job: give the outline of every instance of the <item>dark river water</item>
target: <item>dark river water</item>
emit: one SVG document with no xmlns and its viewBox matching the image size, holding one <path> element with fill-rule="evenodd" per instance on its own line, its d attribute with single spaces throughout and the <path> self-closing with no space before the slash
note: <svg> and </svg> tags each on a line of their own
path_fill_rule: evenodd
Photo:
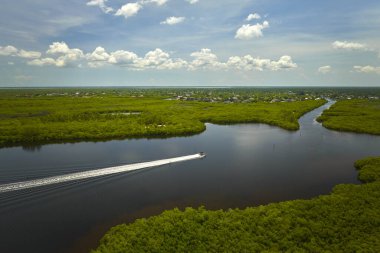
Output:
<svg viewBox="0 0 380 253">
<path fill-rule="evenodd" d="M 205 159 L 195 160 L 134 172 L 5 193 L 0 194 L 0 252 L 37 252 L 41 253 L 62 252 L 88 252 L 90 248 L 95 248 L 99 239 L 110 227 L 120 223 L 133 221 L 137 218 L 150 216 L 175 207 L 183 208 L 188 206 L 197 207 L 202 205 L 210 209 L 241 208 L 285 200 L 304 199 L 330 192 L 333 186 L 342 183 L 357 183 L 357 173 L 353 166 L 355 160 L 371 155 L 380 155 L 380 137 L 361 134 L 345 133 L 327 130 L 313 120 L 333 102 L 329 103 L 307 114 L 300 119 L 301 130 L 293 132 L 262 124 L 246 124 L 223 126 L 208 124 L 205 132 L 197 136 L 163 139 L 148 139 L 99 142 L 85 142 L 73 144 L 57 144 L 25 149 L 20 147 L 0 149 L 0 184 L 50 176 L 85 170 L 193 154 L 202 151 L 208 153 Z"/>
</svg>

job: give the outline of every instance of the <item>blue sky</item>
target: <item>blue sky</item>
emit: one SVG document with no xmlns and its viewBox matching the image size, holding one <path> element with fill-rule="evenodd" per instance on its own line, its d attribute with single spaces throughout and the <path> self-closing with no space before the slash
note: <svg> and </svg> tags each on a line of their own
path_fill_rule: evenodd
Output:
<svg viewBox="0 0 380 253">
<path fill-rule="evenodd" d="M 95 86 L 99 85 L 108 86 L 126 85 L 131 86 L 181 86 L 290 86 L 380 86 L 380 1 L 328 0 L 319 1 L 305 0 L 239 0 L 136 0 L 132 1 L 122 0 L 21 0 L 15 1 L 5 0 L 0 9 L 0 86 Z"/>
</svg>

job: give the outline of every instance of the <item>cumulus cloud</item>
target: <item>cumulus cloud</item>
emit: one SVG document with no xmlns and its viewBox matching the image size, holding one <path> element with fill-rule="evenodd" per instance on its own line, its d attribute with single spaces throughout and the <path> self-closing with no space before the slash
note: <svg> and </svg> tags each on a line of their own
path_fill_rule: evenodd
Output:
<svg viewBox="0 0 380 253">
<path fill-rule="evenodd" d="M 195 4 L 200 1 L 198 0 L 185 0 L 191 4 Z"/>
<path fill-rule="evenodd" d="M 184 21 L 185 19 L 185 17 L 177 17 L 171 16 L 173 17 L 169 17 L 164 21 L 160 22 L 160 24 L 162 24 L 173 25 L 178 24 Z"/>
<path fill-rule="evenodd" d="M 56 61 L 55 59 L 48 57 L 50 58 L 35 59 L 27 62 L 28 65 L 35 66 L 57 66 Z"/>
<path fill-rule="evenodd" d="M 240 70 L 257 70 L 262 71 L 269 66 L 271 61 L 269 59 L 265 59 L 255 58 L 250 55 L 248 55 L 241 57 L 237 56 L 233 56 L 228 59 L 227 63 L 228 67 Z"/>
<path fill-rule="evenodd" d="M 178 58 L 179 59 L 169 59 L 159 66 L 158 65 L 158 69 L 167 69 L 171 70 L 172 69 L 178 69 L 187 68 L 188 66 L 188 62 L 182 59 Z"/>
<path fill-rule="evenodd" d="M 109 13 L 113 11 L 113 8 L 107 6 L 106 3 L 109 0 L 91 0 L 86 4 L 89 6 L 97 6 L 105 13 Z"/>
<path fill-rule="evenodd" d="M 134 3 L 128 3 L 124 5 L 119 9 L 117 11 L 115 14 L 117 16 L 124 16 L 126 19 L 135 15 L 142 9 L 142 5 L 140 3 L 136 2 Z"/>
<path fill-rule="evenodd" d="M 84 53 L 81 49 L 75 48 L 71 48 L 64 42 L 55 42 L 50 45 L 43 58 L 40 52 L 33 51 L 19 50 L 13 46 L 1 47 L 3 55 L 11 55 L 31 59 L 26 63 L 31 66 L 36 66 L 75 67 L 86 66 L 96 68 L 107 66 L 119 66 L 134 70 L 154 69 L 159 70 L 185 69 L 188 70 L 244 70 L 249 71 L 256 70 L 261 71 L 268 70 L 273 71 L 297 68 L 297 64 L 293 62 L 292 58 L 287 55 L 281 56 L 278 60 L 264 59 L 250 55 L 229 57 L 227 61 L 220 61 L 217 56 L 208 48 L 204 48 L 198 51 L 190 53 L 191 60 L 187 60 L 179 58 L 174 58 L 167 52 L 159 48 L 149 51 L 142 58 L 133 52 L 124 50 L 118 50 L 111 52 L 100 46 L 96 47 L 92 52 Z M 357 71 L 370 72 L 375 70 L 369 68 L 369 66 L 365 67 L 361 70 L 358 66 L 354 66 Z"/>
<path fill-rule="evenodd" d="M 261 16 L 257 13 L 252 13 L 248 15 L 246 19 L 246 21 L 249 21 L 257 19 L 261 19 Z"/>
<path fill-rule="evenodd" d="M 260 71 L 269 70 L 275 71 L 285 69 L 290 69 L 297 68 L 297 64 L 293 62 L 291 57 L 286 55 L 282 56 L 278 61 L 273 61 L 269 59 L 267 59 L 255 58 L 250 55 L 248 55 L 241 57 L 237 56 L 233 56 L 228 59 L 227 63 L 227 67 L 242 70 L 256 70 Z"/>
<path fill-rule="evenodd" d="M 109 53 L 102 47 L 99 46 L 91 53 L 86 54 L 86 58 L 88 62 L 87 64 L 89 67 L 96 68 L 101 67 L 108 64 L 119 65 L 131 65 L 135 63 L 135 61 L 138 57 L 135 53 L 127 51 L 121 50 L 119 50 Z"/>
<path fill-rule="evenodd" d="M 147 53 L 143 59 L 139 61 L 139 66 L 145 68 L 169 69 L 176 69 L 181 68 L 187 66 L 187 62 L 181 59 L 172 59 L 170 58 L 170 54 L 158 48 L 154 50 Z"/>
<path fill-rule="evenodd" d="M 125 4 L 115 11 L 114 9 L 106 5 L 107 0 L 88 0 L 87 5 L 90 6 L 98 6 L 103 12 L 107 14 L 112 13 L 116 16 L 123 16 L 127 19 L 128 18 L 136 15 L 143 7 L 144 6 L 150 4 L 154 4 L 158 6 L 162 6 L 166 4 L 169 0 L 138 0 L 135 2 Z"/>
<path fill-rule="evenodd" d="M 156 49 L 145 54 L 144 58 L 138 58 L 136 61 L 134 66 L 138 69 L 144 69 L 148 68 L 153 69 L 174 69 L 183 68 L 187 66 L 187 62 L 185 60 L 179 59 L 171 59 L 169 53 L 162 50 L 163 49 L 156 48 Z"/>
<path fill-rule="evenodd" d="M 108 62 L 112 64 L 121 65 L 133 65 L 138 58 L 138 57 L 135 53 L 128 51 L 122 50 L 118 50 L 116 51 L 111 53 Z"/>
<path fill-rule="evenodd" d="M 87 65 L 90 67 L 95 68 L 101 67 L 108 64 L 120 66 L 135 70 L 154 69 L 173 69 L 186 68 L 188 63 L 184 60 L 180 59 L 172 59 L 169 53 L 157 48 L 154 50 L 147 52 L 144 57 L 140 57 L 133 52 L 123 50 L 119 50 L 109 53 L 107 53 L 105 49 L 101 47 L 97 47 L 92 53 L 86 55 L 86 58 L 88 61 Z"/>
<path fill-rule="evenodd" d="M 199 69 L 218 69 L 225 68 L 226 64 L 218 61 L 218 57 L 213 53 L 212 53 L 211 49 L 205 48 L 204 48 L 199 51 L 191 53 L 191 57 L 195 58 L 191 63 L 190 67 L 188 68 L 192 70 Z"/>
<path fill-rule="evenodd" d="M 291 69 L 298 67 L 296 63 L 293 62 L 291 57 L 287 55 L 281 57 L 280 58 L 278 61 L 272 61 L 270 67 L 271 70 Z"/>
<path fill-rule="evenodd" d="M 59 56 L 55 60 L 55 64 L 57 67 L 61 67 L 72 66 L 84 57 L 84 54 L 82 50 L 75 48 L 69 48 L 69 46 L 64 42 L 54 42 L 54 43 L 50 45 L 48 50 L 46 52 L 47 54 Z"/>
<path fill-rule="evenodd" d="M 269 22 L 267 21 L 265 21 L 261 24 L 257 23 L 256 25 L 252 25 L 248 24 L 241 26 L 236 32 L 235 38 L 237 39 L 248 40 L 254 38 L 262 37 L 263 35 L 263 30 L 269 27 Z"/>
<path fill-rule="evenodd" d="M 22 58 L 34 59 L 39 58 L 41 57 L 41 53 L 37 51 L 27 51 L 22 49 L 17 53 L 17 57 L 18 56 Z"/>
<path fill-rule="evenodd" d="M 96 47 L 96 49 L 90 54 L 86 54 L 86 58 L 90 61 L 109 61 L 107 60 L 111 57 L 110 56 L 105 50 L 103 47 Z"/>
<path fill-rule="evenodd" d="M 2 47 L 0 45 L 0 55 L 2 56 L 6 56 L 13 55 L 18 52 L 18 49 L 13 46 L 9 45 L 8 46 Z"/>
<path fill-rule="evenodd" d="M 156 48 L 156 49 L 147 53 L 146 54 L 144 58 L 141 62 L 144 66 L 156 66 L 160 65 L 164 62 L 168 60 L 170 56 L 169 53 L 166 52 L 158 48 Z"/>
<path fill-rule="evenodd" d="M 80 60 L 84 58 L 84 55 L 82 50 L 76 48 L 72 49 L 64 42 L 55 42 L 50 45 L 48 50 L 46 52 L 47 55 L 51 55 L 54 57 L 48 57 L 40 58 L 42 54 L 38 52 L 21 50 L 20 51 L 18 56 L 26 58 L 32 58 L 30 59 L 37 58 L 27 62 L 28 65 L 35 66 L 53 66 L 60 67 L 75 66 Z"/>
<path fill-rule="evenodd" d="M 336 41 L 332 43 L 332 47 L 335 49 L 353 50 L 368 50 L 367 46 L 364 44 L 354 42 L 342 41 Z"/>
<path fill-rule="evenodd" d="M 13 46 L 9 45 L 8 46 L 2 47 L 0 45 L 0 55 L 3 56 L 13 56 L 22 58 L 33 59 L 39 58 L 41 57 L 41 53 L 37 51 L 28 51 L 21 49 L 20 50 Z"/>
<path fill-rule="evenodd" d="M 332 67 L 329 65 L 325 65 L 327 66 L 322 66 L 318 68 L 318 72 L 324 74 L 330 73 L 332 71 Z"/>
<path fill-rule="evenodd" d="M 368 65 L 366 66 L 354 66 L 354 71 L 361 73 L 373 73 L 380 74 L 380 67 L 376 67 Z"/>
</svg>

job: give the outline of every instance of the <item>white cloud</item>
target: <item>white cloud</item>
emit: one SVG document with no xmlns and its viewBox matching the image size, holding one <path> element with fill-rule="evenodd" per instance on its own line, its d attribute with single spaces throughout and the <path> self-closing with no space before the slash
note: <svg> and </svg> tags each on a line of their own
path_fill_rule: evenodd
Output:
<svg viewBox="0 0 380 253">
<path fill-rule="evenodd" d="M 332 67 L 329 65 L 325 65 L 327 66 L 322 66 L 318 68 L 318 72 L 324 74 L 330 73 L 332 71 Z"/>
<path fill-rule="evenodd" d="M 231 68 L 241 70 L 248 70 L 246 71 L 253 70 L 257 70 L 262 71 L 270 66 L 270 60 L 268 59 L 254 58 L 250 55 L 247 55 L 243 57 L 235 56 L 230 57 L 227 62 L 228 67 Z"/>
<path fill-rule="evenodd" d="M 117 50 L 117 51 L 111 53 L 108 62 L 112 64 L 119 65 L 133 65 L 138 58 L 138 57 L 135 53 L 128 51 L 121 50 Z"/>
<path fill-rule="evenodd" d="M 189 67 L 190 70 L 193 70 L 201 68 L 202 69 L 218 69 L 223 68 L 227 65 L 224 63 L 222 63 L 218 61 L 218 57 L 210 51 L 212 49 L 204 48 L 199 51 L 191 53 L 191 55 L 190 56 L 195 58 L 191 63 Z"/>
<path fill-rule="evenodd" d="M 167 61 L 168 61 L 170 57 L 169 53 L 166 52 L 158 48 L 156 48 L 156 49 L 145 54 L 144 58 L 142 59 L 138 59 L 138 61 L 136 63 L 136 67 L 139 68 L 143 69 L 144 68 L 152 68 L 157 67 L 163 64 Z"/>
<path fill-rule="evenodd" d="M 102 47 L 98 46 L 91 54 L 86 54 L 86 58 L 88 61 L 87 65 L 90 67 L 95 68 L 103 67 L 105 65 L 110 64 L 122 66 L 128 66 L 133 67 L 133 66 L 138 58 L 138 57 L 135 53 L 123 50 L 119 50 L 109 53 Z"/>
<path fill-rule="evenodd" d="M 86 54 L 86 58 L 90 61 L 108 61 L 110 57 L 110 55 L 106 52 L 104 48 L 99 46 L 90 54 Z"/>
<path fill-rule="evenodd" d="M 0 45 L 0 55 L 2 56 L 6 56 L 13 55 L 18 52 L 18 49 L 13 46 L 9 45 L 8 46 L 2 47 Z"/>
<path fill-rule="evenodd" d="M 62 67 L 71 66 L 75 65 L 75 63 L 84 57 L 83 51 L 79 49 L 75 48 L 73 49 L 69 48 L 67 44 L 64 42 L 54 42 L 53 44 L 49 46 L 49 50 L 47 50 L 46 54 L 59 55 L 59 56 L 55 61 L 55 65 L 58 67 Z"/>
<path fill-rule="evenodd" d="M 55 59 L 51 58 L 44 58 L 40 59 L 35 59 L 31 61 L 28 61 L 27 64 L 33 66 L 53 66 L 55 65 L 56 67 L 56 63 Z"/>
<path fill-rule="evenodd" d="M 18 57 L 32 59 L 40 58 L 41 57 L 41 53 L 36 51 L 28 51 L 21 49 L 17 54 Z"/>
<path fill-rule="evenodd" d="M 169 59 L 164 62 L 164 63 L 159 66 L 158 65 L 158 69 L 177 69 L 186 68 L 188 66 L 188 62 L 182 59 Z"/>
<path fill-rule="evenodd" d="M 354 42 L 342 41 L 336 41 L 332 43 L 333 48 L 336 49 L 353 50 L 368 50 L 367 46 L 364 44 Z"/>
<path fill-rule="evenodd" d="M 169 69 L 175 69 L 186 68 L 188 65 L 187 61 L 180 59 L 174 59 L 170 58 L 170 54 L 162 50 L 163 49 L 156 48 L 156 49 L 145 54 L 144 58 L 139 58 L 135 59 L 135 63 L 134 63 L 133 67 L 138 70 L 149 69 L 155 69 L 160 70 Z"/>
<path fill-rule="evenodd" d="M 21 49 L 20 50 L 13 46 L 10 45 L 3 47 L 0 46 L 0 56 L 12 56 L 31 59 L 39 58 L 41 57 L 41 53 L 36 51 L 28 51 Z"/>
<path fill-rule="evenodd" d="M 368 65 L 366 66 L 355 66 L 353 67 L 356 72 L 365 73 L 373 73 L 380 74 L 380 67 L 376 67 Z"/>
<path fill-rule="evenodd" d="M 249 25 L 251 24 L 244 25 L 239 28 L 236 33 L 235 38 L 238 39 L 246 40 L 263 36 L 262 30 L 268 28 L 269 26 L 269 22 L 267 21 L 265 21 L 261 24 L 257 23 L 256 25 Z"/>
<path fill-rule="evenodd" d="M 285 69 L 290 69 L 297 68 L 297 64 L 293 62 L 291 57 L 286 55 L 282 56 L 279 60 L 264 59 L 247 55 L 242 57 L 238 56 L 232 56 L 225 62 L 219 60 L 216 54 L 214 54 L 209 48 L 204 48 L 189 55 L 194 59 L 190 61 L 179 58 L 172 58 L 169 53 L 159 48 L 148 52 L 142 57 L 131 51 L 119 50 L 112 52 L 108 52 L 105 48 L 98 46 L 91 52 L 84 54 L 82 50 L 77 48 L 71 48 L 64 42 L 55 42 L 50 45 L 48 50 L 46 51 L 46 55 L 52 55 L 52 56 L 40 58 L 42 53 L 31 51 L 27 51 L 23 50 L 17 51 L 26 58 L 32 58 L 32 56 L 36 58 L 27 62 L 28 65 L 35 66 L 54 66 L 58 67 L 77 66 L 77 67 L 84 66 L 95 68 L 111 65 L 119 66 L 134 70 L 154 69 L 159 70 L 168 69 L 166 70 L 178 69 L 197 70 L 201 69 L 206 70 L 242 70 L 249 71 L 256 70 L 261 71 L 268 70 L 275 71 Z M 16 51 L 10 47 L 11 51 Z"/>
<path fill-rule="evenodd" d="M 49 57 L 38 59 L 33 60 L 28 62 L 27 64 L 29 65 L 36 66 L 46 66 L 51 65 L 59 67 L 73 66 L 84 57 L 83 51 L 79 49 L 76 48 L 72 49 L 64 42 L 54 42 L 53 44 L 49 45 L 49 49 L 45 52 L 48 54 L 57 56 L 57 58 L 56 59 Z"/>
<path fill-rule="evenodd" d="M 261 16 L 257 13 L 252 13 L 247 16 L 246 21 L 250 21 L 256 19 L 261 19 Z"/>
<path fill-rule="evenodd" d="M 178 24 L 184 21 L 185 19 L 185 17 L 177 17 L 171 16 L 173 17 L 168 17 L 166 20 L 161 22 L 160 24 L 162 24 L 173 25 Z"/>
<path fill-rule="evenodd" d="M 89 6 L 97 6 L 105 13 L 109 13 L 113 11 L 113 8 L 107 6 L 106 3 L 109 0 L 91 0 L 86 4 Z"/>
<path fill-rule="evenodd" d="M 168 0 L 151 0 L 150 2 L 157 4 L 159 6 L 161 6 L 167 3 Z"/>
<path fill-rule="evenodd" d="M 275 71 L 285 69 L 290 69 L 297 68 L 297 64 L 293 62 L 291 57 L 286 55 L 281 57 L 278 61 L 273 61 L 269 59 L 267 59 L 255 58 L 250 55 L 247 55 L 243 57 L 235 56 L 230 57 L 227 62 L 227 66 L 230 68 L 249 71 L 250 70 L 255 70 L 262 71 L 266 69 L 269 70 Z"/>
<path fill-rule="evenodd" d="M 117 16 L 124 16 L 126 19 L 135 15 L 142 9 L 142 5 L 140 3 L 136 2 L 137 3 L 128 3 L 124 5 L 119 9 L 117 11 L 115 14 Z"/>
<path fill-rule="evenodd" d="M 198 0 L 185 0 L 191 4 L 195 4 L 200 1 Z"/>
<path fill-rule="evenodd" d="M 291 57 L 287 55 L 281 57 L 280 58 L 278 61 L 271 61 L 270 69 L 273 70 L 290 69 L 296 68 L 298 67 L 296 63 L 293 62 Z"/>
<path fill-rule="evenodd" d="M 53 44 L 49 45 L 49 49 L 45 52 L 48 54 L 64 54 L 69 52 L 70 50 L 68 46 L 65 42 L 53 42 Z"/>
</svg>

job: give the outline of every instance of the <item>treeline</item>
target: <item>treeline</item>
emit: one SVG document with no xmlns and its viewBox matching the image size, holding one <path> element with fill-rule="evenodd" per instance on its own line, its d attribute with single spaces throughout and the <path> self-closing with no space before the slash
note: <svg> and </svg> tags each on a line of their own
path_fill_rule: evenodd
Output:
<svg viewBox="0 0 380 253">
<path fill-rule="evenodd" d="M 163 252 L 328 252 L 380 252 L 380 157 L 364 159 L 356 162 L 355 166 L 359 169 L 359 178 L 367 184 L 357 185 L 344 184 L 336 186 L 331 194 L 322 196 L 309 200 L 301 200 L 289 201 L 240 210 L 236 209 L 213 211 L 209 211 L 202 207 L 197 209 L 187 208 L 183 211 L 175 209 L 147 219 L 140 219 L 131 224 L 124 224 L 114 227 L 101 239 L 100 244 L 92 253 Z"/>
<path fill-rule="evenodd" d="M 322 123 L 323 126 L 327 128 L 342 131 L 347 131 L 361 133 L 365 133 L 379 135 L 380 133 L 380 100 L 362 100 L 343 100 L 339 101 L 323 112 L 323 113 L 317 120 Z"/>
<path fill-rule="evenodd" d="M 299 129 L 298 118 L 305 113 L 323 104 L 325 100 L 316 100 L 279 103 L 239 103 L 233 104 L 186 101 L 169 101 L 159 98 L 107 96 L 108 97 L 96 96 L 94 97 L 34 97 L 0 98 L 0 146 L 27 144 L 40 144 L 54 142 L 115 139 L 133 137 L 162 137 L 188 135 L 203 132 L 205 128 L 204 122 L 208 122 L 220 124 L 227 124 L 257 122 L 265 123 L 291 130 Z"/>
</svg>

